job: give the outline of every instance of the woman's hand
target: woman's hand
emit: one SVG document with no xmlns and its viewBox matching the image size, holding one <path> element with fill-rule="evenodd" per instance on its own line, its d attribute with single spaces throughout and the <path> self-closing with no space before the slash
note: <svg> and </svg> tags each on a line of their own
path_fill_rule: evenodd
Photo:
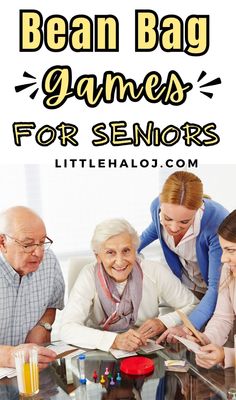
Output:
<svg viewBox="0 0 236 400">
<path fill-rule="evenodd" d="M 197 354 L 196 357 L 196 364 L 204 368 L 210 368 L 217 364 L 225 362 L 224 361 L 225 356 L 224 352 L 224 348 L 213 344 L 209 344 L 200 348 L 201 351 L 206 353 L 204 354 Z"/>
<path fill-rule="evenodd" d="M 143 323 L 138 329 L 137 331 L 141 334 L 144 339 L 147 339 L 155 336 L 160 334 L 161 333 L 165 330 L 166 330 L 166 326 L 163 324 L 161 320 L 157 319 L 149 319 Z"/>
<path fill-rule="evenodd" d="M 140 346 L 145 345 L 146 345 L 146 341 L 145 339 L 141 337 L 141 335 L 138 331 L 133 329 L 129 329 L 128 331 L 117 335 L 112 345 L 112 349 L 116 349 L 128 351 L 133 351 L 137 350 Z"/>
<path fill-rule="evenodd" d="M 191 341 L 195 342 L 199 344 L 204 345 L 210 344 L 210 340 L 208 338 L 205 334 L 198 331 L 199 336 L 201 337 L 202 343 L 200 343 L 199 339 L 195 337 L 193 333 L 188 328 L 184 327 L 184 331 L 186 332 L 186 338 Z"/>
<path fill-rule="evenodd" d="M 157 344 L 159 344 L 163 342 L 172 343 L 176 343 L 179 341 L 173 336 L 176 335 L 182 337 L 186 337 L 186 333 L 184 329 L 183 325 L 179 325 L 179 326 L 168 328 L 156 341 Z"/>
</svg>

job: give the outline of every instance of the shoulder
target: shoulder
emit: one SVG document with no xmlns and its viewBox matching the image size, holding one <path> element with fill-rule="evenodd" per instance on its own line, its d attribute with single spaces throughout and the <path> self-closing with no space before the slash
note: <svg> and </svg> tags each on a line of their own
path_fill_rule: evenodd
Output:
<svg viewBox="0 0 236 400">
<path fill-rule="evenodd" d="M 160 205 L 160 201 L 158 196 L 157 198 L 155 198 L 152 202 L 150 207 L 151 213 L 155 212 L 158 208 L 159 210 Z"/>
<path fill-rule="evenodd" d="M 51 249 L 47 249 L 49 250 L 45 251 L 43 259 L 37 271 L 35 271 L 41 274 L 50 274 L 48 273 L 54 274 L 55 277 L 57 277 L 61 276 L 62 273 L 59 261 L 54 253 Z"/>
<path fill-rule="evenodd" d="M 49 249 L 45 251 L 44 256 L 42 262 L 43 263 L 48 264 L 52 263 L 51 264 L 57 263 L 59 264 L 59 263 L 56 256 L 52 250 L 50 249 Z"/>
<path fill-rule="evenodd" d="M 203 222 L 204 221 L 210 221 L 213 223 L 218 223 L 222 221 L 228 214 L 229 213 L 227 209 L 225 209 L 222 205 L 217 202 L 210 199 L 204 199 L 205 210 L 204 208 Z M 214 216 L 214 220 L 213 218 Z"/>
<path fill-rule="evenodd" d="M 233 279 L 233 277 L 230 272 L 230 268 L 228 264 L 226 263 L 224 263 L 222 267 L 220 281 L 220 285 L 223 286 L 227 286 L 231 287 L 235 285 L 235 279 Z"/>
<path fill-rule="evenodd" d="M 96 261 L 93 262 L 88 264 L 87 264 L 83 267 L 82 268 L 76 280 L 75 285 L 77 286 L 81 286 L 85 284 L 86 282 L 90 284 L 91 286 L 95 284 L 95 271 Z"/>
<path fill-rule="evenodd" d="M 169 278 L 169 275 L 174 277 L 173 273 L 168 266 L 163 263 L 165 262 L 161 262 L 157 260 L 147 260 L 143 259 L 140 264 L 144 275 L 144 276 L 153 281 L 159 281 L 166 278 L 167 275 Z"/>
</svg>

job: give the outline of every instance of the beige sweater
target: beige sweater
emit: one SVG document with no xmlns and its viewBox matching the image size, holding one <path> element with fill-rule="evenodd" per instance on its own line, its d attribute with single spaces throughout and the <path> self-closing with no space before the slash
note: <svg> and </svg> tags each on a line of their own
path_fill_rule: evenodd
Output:
<svg viewBox="0 0 236 400">
<path fill-rule="evenodd" d="M 204 332 L 212 343 L 222 346 L 226 343 L 229 334 L 233 326 L 236 312 L 236 279 L 232 277 L 231 279 L 227 279 L 229 276 L 229 268 L 227 264 L 223 264 L 222 271 L 220 281 L 220 288 L 215 311 L 212 317 L 208 323 Z M 234 349 L 225 347 L 224 349 L 225 353 L 225 360 L 224 364 L 225 368 L 229 367 L 234 366 L 235 362 Z"/>
</svg>

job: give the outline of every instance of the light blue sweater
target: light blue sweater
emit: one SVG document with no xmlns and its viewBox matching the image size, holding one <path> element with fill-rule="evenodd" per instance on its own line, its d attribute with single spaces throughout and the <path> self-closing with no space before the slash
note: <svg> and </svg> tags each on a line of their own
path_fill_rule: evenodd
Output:
<svg viewBox="0 0 236 400">
<path fill-rule="evenodd" d="M 196 249 L 197 259 L 202 276 L 207 285 L 207 291 L 199 304 L 190 315 L 189 317 L 194 326 L 198 329 L 205 325 L 212 315 L 215 308 L 218 292 L 218 285 L 221 269 L 221 250 L 218 238 L 217 231 L 219 225 L 228 214 L 228 211 L 218 203 L 212 200 L 204 199 L 205 209 L 201 221 L 201 228 L 196 240 Z M 181 279 L 183 267 L 179 258 L 166 244 L 161 234 L 161 228 L 159 215 L 160 209 L 160 205 L 159 198 L 156 198 L 151 205 L 152 222 L 144 232 L 142 233 L 140 246 L 138 250 L 139 252 L 155 240 L 159 239 L 167 263 L 175 275 Z"/>
</svg>

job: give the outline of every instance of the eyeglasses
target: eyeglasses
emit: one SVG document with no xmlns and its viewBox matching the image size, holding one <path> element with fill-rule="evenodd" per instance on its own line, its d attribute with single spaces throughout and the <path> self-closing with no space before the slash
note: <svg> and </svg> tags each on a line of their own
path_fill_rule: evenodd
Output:
<svg viewBox="0 0 236 400">
<path fill-rule="evenodd" d="M 51 239 L 46 236 L 45 239 L 45 240 L 49 240 L 42 243 L 24 244 L 18 240 L 12 237 L 7 234 L 4 235 L 9 238 L 22 248 L 25 253 L 32 253 L 37 249 L 35 248 L 40 248 L 41 250 L 45 250 L 49 249 L 49 248 L 53 242 Z"/>
</svg>

